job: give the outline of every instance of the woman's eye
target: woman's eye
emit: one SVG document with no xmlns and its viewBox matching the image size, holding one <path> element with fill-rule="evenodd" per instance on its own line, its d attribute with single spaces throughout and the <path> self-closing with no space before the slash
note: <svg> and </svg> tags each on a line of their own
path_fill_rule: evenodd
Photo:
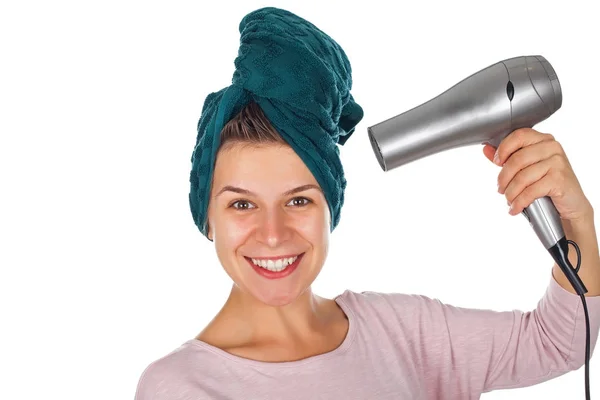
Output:
<svg viewBox="0 0 600 400">
<path fill-rule="evenodd" d="M 249 209 L 250 202 L 244 200 L 240 200 L 233 203 L 232 202 L 232 206 L 236 209 L 241 210 Z M 235 206 L 237 204 L 242 206 L 238 207 Z"/>
<path fill-rule="evenodd" d="M 309 204 L 310 202 L 311 204 L 311 200 L 308 199 L 303 197 L 297 197 L 293 199 L 292 199 L 291 203 L 295 206 L 304 206 Z M 299 202 L 297 201 L 298 199 L 299 201 Z"/>
</svg>

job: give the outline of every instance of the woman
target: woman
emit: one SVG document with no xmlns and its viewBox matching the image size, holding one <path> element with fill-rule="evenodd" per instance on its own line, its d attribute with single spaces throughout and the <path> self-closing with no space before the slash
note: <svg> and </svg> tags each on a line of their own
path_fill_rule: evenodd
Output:
<svg viewBox="0 0 600 400">
<path fill-rule="evenodd" d="M 196 337 L 148 366 L 139 379 L 136 400 L 222 399 L 472 399 L 489 390 L 530 386 L 579 368 L 584 363 L 585 327 L 581 302 L 558 267 L 554 267 L 547 292 L 534 312 L 501 312 L 453 307 L 423 296 L 347 291 L 330 300 L 312 293 L 311 286 L 326 261 L 330 234 L 338 223 L 346 183 L 339 159 L 338 143 L 343 146 L 364 114 L 350 94 L 351 82 L 350 65 L 341 47 L 315 26 L 288 11 L 266 7 L 248 14 L 239 26 L 242 37 L 232 86 L 207 96 L 198 128 L 198 138 L 192 159 L 190 203 L 196 226 L 214 244 L 221 264 L 233 282 L 229 298 L 212 321 Z M 508 198 L 514 216 L 535 199 L 550 194 L 564 221 L 567 236 L 578 243 L 584 256 L 579 274 L 589 290 L 587 297 L 593 346 L 597 339 L 600 322 L 600 260 L 591 204 L 585 197 L 561 147 L 552 136 L 527 129 L 512 132 L 496 150 L 484 146 L 484 156 L 502 166 L 498 190 Z"/>
</svg>

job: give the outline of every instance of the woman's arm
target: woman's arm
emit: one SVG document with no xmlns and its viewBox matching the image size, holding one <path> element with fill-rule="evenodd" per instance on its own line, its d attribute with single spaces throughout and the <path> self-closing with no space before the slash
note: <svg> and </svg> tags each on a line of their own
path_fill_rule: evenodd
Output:
<svg viewBox="0 0 600 400">
<path fill-rule="evenodd" d="M 490 368 L 483 382 L 482 392 L 500 389 L 526 387 L 552 379 L 579 368 L 584 365 L 586 332 L 585 318 L 580 297 L 573 293 L 566 291 L 553 276 L 547 291 L 534 310 L 530 312 L 513 311 L 511 326 L 498 324 L 493 338 L 505 344 L 502 352 L 494 355 L 490 363 Z M 586 297 L 590 319 L 590 335 L 591 354 L 593 354 L 600 330 L 600 296 Z"/>
<path fill-rule="evenodd" d="M 355 308 L 360 311 L 362 319 L 377 350 L 396 355 L 397 363 L 414 370 L 414 377 L 419 380 L 418 385 L 426 390 L 426 399 L 444 400 L 465 399 L 479 399 L 481 394 L 492 390 L 525 387 L 545 382 L 581 367 L 585 361 L 586 324 L 580 296 L 566 290 L 560 286 L 548 270 L 549 285 L 534 310 L 525 312 L 520 310 L 504 311 L 457 307 L 427 296 L 396 293 L 371 293 L 361 296 L 362 301 Z M 591 355 L 593 355 L 600 329 L 600 296 L 586 297 L 589 314 Z"/>
<path fill-rule="evenodd" d="M 398 321 L 390 317 L 388 321 L 396 327 L 390 330 L 399 336 L 395 340 L 401 346 L 408 346 L 407 341 L 416 350 L 414 362 L 428 392 L 428 399 L 446 400 L 455 399 L 478 399 L 481 393 L 502 389 L 527 387 L 547 381 L 579 368 L 584 365 L 586 332 L 585 318 L 580 297 L 563 289 L 551 275 L 550 283 L 545 293 L 534 310 L 526 312 L 518 310 L 502 311 L 457 307 L 423 296 L 391 295 L 389 302 Z M 586 297 L 589 314 L 591 355 L 593 355 L 600 328 L 600 296 Z"/>
<path fill-rule="evenodd" d="M 493 390 L 528 386 L 543 382 L 581 367 L 585 361 L 586 325 L 582 302 L 558 265 L 554 265 L 550 285 L 534 311 L 496 312 L 455 307 L 438 302 L 426 301 L 424 305 L 426 320 L 419 326 L 431 328 L 431 335 L 422 329 L 418 334 L 423 343 L 437 343 L 435 347 L 422 346 L 422 374 L 431 382 L 431 398 L 455 398 L 478 397 L 480 393 Z M 593 217 L 594 212 L 579 183 L 562 147 L 552 135 L 526 128 L 516 130 L 502 140 L 497 149 L 487 145 L 483 147 L 484 156 L 502 168 L 498 176 L 498 192 L 506 197 L 512 215 L 518 215 L 536 199 L 549 195 L 559 213 L 567 239 L 575 241 L 580 248 L 582 257 L 579 275 L 587 289 L 586 298 L 590 320 L 590 342 L 592 355 L 600 329 L 600 258 Z M 575 267 L 577 254 L 574 248 L 569 246 L 569 259 Z"/>
</svg>

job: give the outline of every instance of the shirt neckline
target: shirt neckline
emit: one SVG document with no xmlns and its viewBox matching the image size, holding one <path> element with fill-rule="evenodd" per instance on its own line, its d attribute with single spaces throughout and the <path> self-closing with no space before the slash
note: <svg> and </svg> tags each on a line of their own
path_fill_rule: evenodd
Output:
<svg viewBox="0 0 600 400">
<path fill-rule="evenodd" d="M 340 345 L 334 349 L 328 352 L 308 357 L 300 360 L 280 362 L 273 362 L 254 360 L 231 354 L 215 346 L 194 338 L 186 341 L 183 345 L 189 345 L 209 351 L 216 355 L 234 362 L 248 366 L 252 366 L 264 368 L 272 368 L 293 367 L 302 366 L 307 364 L 321 361 L 321 362 L 340 355 L 346 352 L 353 342 L 356 330 L 356 319 L 352 310 L 345 301 L 348 291 L 348 289 L 341 294 L 333 298 L 346 315 L 349 324 L 348 331 L 344 339 Z"/>
</svg>

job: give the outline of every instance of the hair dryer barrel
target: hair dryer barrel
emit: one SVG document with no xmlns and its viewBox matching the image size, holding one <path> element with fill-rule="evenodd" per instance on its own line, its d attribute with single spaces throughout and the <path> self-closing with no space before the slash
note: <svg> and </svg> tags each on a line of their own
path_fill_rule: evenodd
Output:
<svg viewBox="0 0 600 400">
<path fill-rule="evenodd" d="M 436 97 L 408 111 L 368 128 L 369 137 L 376 156 L 382 168 L 386 171 L 427 156 L 450 149 L 468 145 L 488 143 L 495 147 L 511 132 L 519 128 L 530 127 L 552 115 L 562 105 L 562 94 L 556 73 L 543 56 L 522 56 L 505 60 L 492 65 L 468 77 Z"/>
</svg>

